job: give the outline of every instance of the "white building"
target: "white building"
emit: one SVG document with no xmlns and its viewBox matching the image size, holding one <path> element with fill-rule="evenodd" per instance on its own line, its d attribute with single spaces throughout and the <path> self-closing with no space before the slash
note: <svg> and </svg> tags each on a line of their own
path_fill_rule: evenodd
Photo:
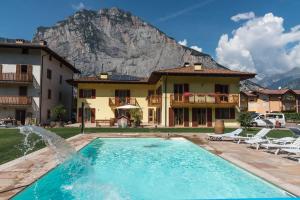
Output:
<svg viewBox="0 0 300 200">
<path fill-rule="evenodd" d="M 15 119 L 18 123 L 25 124 L 30 121 L 39 124 L 43 124 L 47 122 L 51 119 L 51 109 L 58 104 L 63 104 L 67 110 L 66 120 L 71 119 L 71 112 L 73 101 L 72 86 L 65 81 L 73 78 L 74 73 L 80 73 L 76 68 L 67 61 L 49 48 L 47 46 L 46 42 L 42 41 L 39 43 L 28 43 L 23 40 L 16 40 L 16 43 L 0 43 L 0 119 L 7 118 Z"/>
</svg>

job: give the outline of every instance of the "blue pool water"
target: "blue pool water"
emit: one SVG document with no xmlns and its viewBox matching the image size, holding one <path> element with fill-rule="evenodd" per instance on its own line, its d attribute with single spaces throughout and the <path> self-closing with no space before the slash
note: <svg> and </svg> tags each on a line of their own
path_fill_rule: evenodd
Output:
<svg viewBox="0 0 300 200">
<path fill-rule="evenodd" d="M 72 199 L 130 199 L 134 200 L 149 199 L 214 199 L 237 198 L 280 198 L 289 197 L 284 191 L 270 184 L 199 147 L 189 141 L 182 139 L 167 140 L 156 138 L 149 139 L 96 139 L 80 151 L 83 157 L 89 159 L 90 164 L 86 166 L 81 163 L 76 159 L 63 164 L 57 167 L 17 195 L 13 199 L 17 200 L 22 199 L 56 200 L 61 199 L 71 200 Z"/>
</svg>

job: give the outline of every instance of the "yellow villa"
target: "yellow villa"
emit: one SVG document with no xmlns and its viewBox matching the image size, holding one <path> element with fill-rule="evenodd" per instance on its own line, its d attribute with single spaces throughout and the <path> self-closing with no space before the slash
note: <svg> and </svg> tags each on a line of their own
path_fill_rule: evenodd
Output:
<svg viewBox="0 0 300 200">
<path fill-rule="evenodd" d="M 239 125 L 236 120 L 239 109 L 240 95 L 239 85 L 241 80 L 253 78 L 256 74 L 225 69 L 216 69 L 206 68 L 202 64 L 186 65 L 179 67 L 160 70 L 152 72 L 149 78 L 139 78 L 127 75 L 123 75 L 103 73 L 96 77 L 84 77 L 68 81 L 76 87 L 78 92 L 77 103 L 77 121 L 80 122 L 82 115 L 81 105 L 83 101 L 85 105 L 83 114 L 86 122 L 101 124 L 112 122 L 114 123 L 120 116 L 126 115 L 130 117 L 127 110 L 118 110 L 117 107 L 128 104 L 138 106 L 142 112 L 142 124 L 147 125 L 167 127 L 213 127 L 216 119 L 223 119 L 226 127 L 235 127 Z"/>
</svg>

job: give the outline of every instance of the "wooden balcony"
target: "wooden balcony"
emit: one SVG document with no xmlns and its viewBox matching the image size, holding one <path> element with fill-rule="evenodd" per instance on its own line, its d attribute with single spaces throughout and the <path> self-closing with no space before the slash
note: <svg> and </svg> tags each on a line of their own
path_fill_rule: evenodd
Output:
<svg viewBox="0 0 300 200">
<path fill-rule="evenodd" d="M 147 97 L 148 101 L 148 106 L 152 106 L 154 107 L 163 105 L 162 104 L 162 96 L 160 95 L 152 95 Z"/>
<path fill-rule="evenodd" d="M 9 73 L 0 73 L 0 82 L 10 82 L 12 83 L 16 82 L 27 83 L 31 83 L 33 81 L 33 77 L 32 74 L 25 74 Z"/>
<path fill-rule="evenodd" d="M 3 107 L 3 105 L 7 106 L 12 105 L 12 106 L 19 105 L 31 105 L 32 103 L 32 99 L 31 97 L 21 96 L 0 96 L 0 105 L 2 105 Z"/>
<path fill-rule="evenodd" d="M 184 94 L 171 94 L 170 99 L 171 97 L 171 106 L 178 106 L 197 105 L 221 105 L 219 104 L 226 105 L 239 105 L 239 95 L 237 94 L 226 94 L 206 93 L 186 93 Z"/>
<path fill-rule="evenodd" d="M 129 104 L 130 105 L 137 105 L 137 103 L 136 98 L 132 97 L 118 98 L 120 97 L 113 97 L 109 98 L 109 106 L 112 107 L 116 107 L 125 105 Z"/>
</svg>

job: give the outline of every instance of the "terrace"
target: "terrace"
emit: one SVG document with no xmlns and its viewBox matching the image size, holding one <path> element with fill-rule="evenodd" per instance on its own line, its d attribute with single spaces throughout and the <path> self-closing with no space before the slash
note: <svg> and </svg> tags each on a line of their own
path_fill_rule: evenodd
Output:
<svg viewBox="0 0 300 200">
<path fill-rule="evenodd" d="M 154 107 L 158 106 L 157 107 L 161 106 L 162 102 L 162 96 L 160 95 L 152 95 L 148 97 L 148 106 L 152 106 Z"/>
<path fill-rule="evenodd" d="M 25 105 L 31 105 L 32 103 L 32 97 L 22 96 L 0 96 L 0 105 L 6 106 Z"/>
<path fill-rule="evenodd" d="M 112 97 L 110 98 L 109 99 L 109 106 L 114 108 L 119 106 L 128 105 L 126 104 L 133 105 L 137 105 L 137 101 L 136 98 L 132 97 L 126 97 L 122 98 L 118 97 Z"/>
<path fill-rule="evenodd" d="M 226 94 L 206 93 L 186 93 L 182 94 L 171 94 L 170 98 L 171 100 L 171 106 L 177 106 L 196 105 L 212 105 L 216 104 L 223 105 L 238 105 L 239 103 L 239 95 L 237 94 Z"/>
<path fill-rule="evenodd" d="M 0 82 L 7 83 L 31 83 L 33 82 L 33 78 L 32 74 L 25 73 L 23 74 L 24 73 L 19 74 L 15 73 L 0 73 Z"/>
</svg>

